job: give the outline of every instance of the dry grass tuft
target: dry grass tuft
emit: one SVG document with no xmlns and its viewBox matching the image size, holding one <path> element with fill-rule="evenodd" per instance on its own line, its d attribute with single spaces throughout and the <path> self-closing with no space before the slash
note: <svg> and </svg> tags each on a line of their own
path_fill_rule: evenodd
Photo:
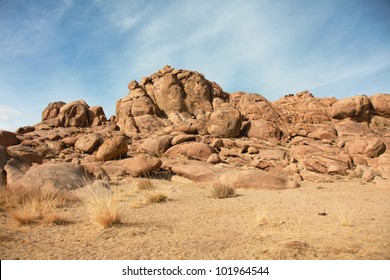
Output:
<svg viewBox="0 0 390 280">
<path fill-rule="evenodd" d="M 156 187 L 153 182 L 150 179 L 146 178 L 142 178 L 137 184 L 138 189 L 140 190 L 144 190 L 151 191 L 156 189 Z"/>
<path fill-rule="evenodd" d="M 167 202 L 168 198 L 167 194 L 161 191 L 157 191 L 153 190 L 155 191 L 148 191 L 146 195 L 146 202 L 151 204 L 154 203 L 163 203 Z"/>
<path fill-rule="evenodd" d="M 265 225 L 269 223 L 269 211 L 267 209 L 263 208 L 258 208 L 256 212 L 256 218 L 257 224 L 261 226 Z"/>
<path fill-rule="evenodd" d="M 220 199 L 233 197 L 237 196 L 236 192 L 236 188 L 225 184 L 224 184 L 219 183 L 214 185 L 211 194 L 212 197 Z"/>
<path fill-rule="evenodd" d="M 57 212 L 59 207 L 60 208 L 72 202 L 76 199 L 66 191 L 56 189 L 53 185 L 48 183 L 44 185 L 39 189 L 28 190 L 23 188 L 19 188 L 12 190 L 3 190 L 1 194 L 2 202 L 1 208 L 9 212 L 11 218 L 20 225 L 28 225 L 40 222 L 45 220 L 50 216 L 59 215 Z"/>
<path fill-rule="evenodd" d="M 87 186 L 77 192 L 77 196 L 83 203 L 86 207 L 91 216 L 91 218 L 99 224 L 106 228 L 121 224 L 122 222 L 123 215 L 114 199 L 110 190 L 103 188 L 94 188 L 90 186 Z"/>
<path fill-rule="evenodd" d="M 336 218 L 340 225 L 342 226 L 349 227 L 354 226 L 359 218 L 359 216 L 360 212 L 358 210 L 354 209 L 348 209 L 344 207 L 342 207 L 338 204 L 336 204 L 335 208 Z"/>
</svg>

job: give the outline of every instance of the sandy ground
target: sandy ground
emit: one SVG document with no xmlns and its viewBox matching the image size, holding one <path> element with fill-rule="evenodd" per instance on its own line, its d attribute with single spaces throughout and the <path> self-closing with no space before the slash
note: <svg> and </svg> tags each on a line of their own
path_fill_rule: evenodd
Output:
<svg viewBox="0 0 390 280">
<path fill-rule="evenodd" d="M 261 259 L 390 259 L 390 185 L 379 186 L 371 183 L 363 184 L 353 180 L 330 183 L 305 183 L 300 188 L 280 191 L 270 190 L 238 189 L 236 198 L 218 199 L 210 197 L 211 187 L 194 183 L 181 183 L 158 180 L 152 181 L 170 198 L 166 203 L 147 204 L 143 203 L 145 191 L 138 190 L 134 181 L 126 184 L 112 187 L 116 200 L 124 214 L 123 225 L 105 229 L 91 220 L 83 204 L 78 202 L 61 210 L 68 221 L 65 225 L 38 224 L 19 226 L 11 219 L 9 213 L 3 209 L 0 213 L 0 259 L 7 259 Z"/>
</svg>

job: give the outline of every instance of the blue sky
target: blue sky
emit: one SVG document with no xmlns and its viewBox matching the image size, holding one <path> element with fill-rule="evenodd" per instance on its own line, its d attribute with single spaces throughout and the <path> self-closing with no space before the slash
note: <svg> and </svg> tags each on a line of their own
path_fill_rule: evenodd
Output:
<svg viewBox="0 0 390 280">
<path fill-rule="evenodd" d="M 107 116 L 114 114 L 116 101 L 128 94 L 127 85 L 130 80 L 138 80 L 153 73 L 167 64 L 177 68 L 193 70 L 203 73 L 208 79 L 217 82 L 227 92 L 243 91 L 261 94 L 270 100 L 276 100 L 286 94 L 308 89 L 318 97 L 333 96 L 341 98 L 359 94 L 390 93 L 390 0 L 330 0 L 326 1 L 286 0 L 204 0 L 157 1 L 135 0 L 0 0 L 0 129 L 13 130 L 20 126 L 35 124 L 40 121 L 42 111 L 50 101 L 69 101 L 83 99 L 91 106 L 102 105 Z"/>
</svg>

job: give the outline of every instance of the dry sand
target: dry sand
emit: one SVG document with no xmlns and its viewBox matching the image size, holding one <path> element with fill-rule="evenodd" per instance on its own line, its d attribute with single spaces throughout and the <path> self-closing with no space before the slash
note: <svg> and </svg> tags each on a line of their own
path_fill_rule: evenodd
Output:
<svg viewBox="0 0 390 280">
<path fill-rule="evenodd" d="M 363 184 L 356 180 L 340 181 L 332 183 L 304 183 L 300 188 L 280 191 L 270 190 L 238 189 L 236 198 L 218 199 L 210 197 L 211 187 L 194 183 L 183 183 L 155 180 L 158 189 L 166 193 L 170 199 L 164 203 L 148 204 L 142 203 L 146 192 L 138 190 L 135 179 L 127 184 L 112 187 L 116 200 L 124 213 L 122 225 L 105 229 L 91 220 L 83 204 L 79 202 L 59 210 L 63 212 L 69 222 L 64 225 L 38 224 L 19 226 L 10 217 L 9 213 L 3 209 L 0 213 L 0 259 L 7 259 L 322 259 L 390 259 L 390 185 Z"/>
</svg>

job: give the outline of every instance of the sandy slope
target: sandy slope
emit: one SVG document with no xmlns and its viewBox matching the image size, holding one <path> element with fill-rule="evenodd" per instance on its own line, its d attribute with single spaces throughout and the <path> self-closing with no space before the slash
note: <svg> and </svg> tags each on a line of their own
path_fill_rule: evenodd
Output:
<svg viewBox="0 0 390 280">
<path fill-rule="evenodd" d="M 67 217 L 69 223 L 65 225 L 52 225 L 42 224 L 19 226 L 12 221 L 6 211 L 1 212 L 0 259 L 390 259 L 390 185 L 361 184 L 357 181 L 351 180 L 332 183 L 305 183 L 298 189 L 278 191 L 238 189 L 238 197 L 226 199 L 217 199 L 210 197 L 210 186 L 162 181 L 156 181 L 160 189 L 167 193 L 170 199 L 167 203 L 155 204 L 143 204 L 144 191 L 139 191 L 133 182 L 119 186 L 113 186 L 113 191 L 125 214 L 123 225 L 106 229 L 90 221 L 84 206 L 80 203 L 61 210 Z"/>
</svg>

